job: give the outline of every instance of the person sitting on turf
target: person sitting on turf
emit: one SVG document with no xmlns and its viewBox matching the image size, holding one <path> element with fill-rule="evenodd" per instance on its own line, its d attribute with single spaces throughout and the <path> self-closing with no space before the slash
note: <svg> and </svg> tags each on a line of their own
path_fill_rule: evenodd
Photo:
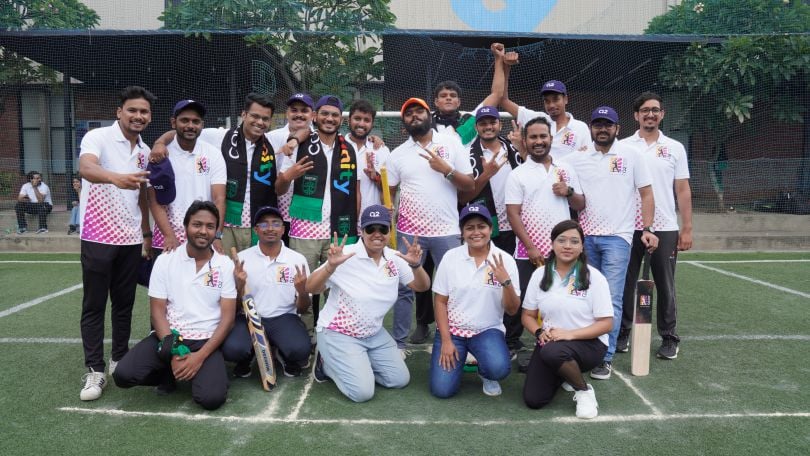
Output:
<svg viewBox="0 0 810 456">
<path fill-rule="evenodd" d="M 228 257 L 214 251 L 212 246 L 219 221 L 219 211 L 213 202 L 194 201 L 185 214 L 186 242 L 173 251 L 157 257 L 151 274 L 149 290 L 152 325 L 154 329 L 151 334 L 137 344 L 119 361 L 113 375 L 116 385 L 125 388 L 141 385 L 158 386 L 157 393 L 173 392 L 175 380 L 191 382 L 193 400 L 209 411 L 219 408 L 226 400 L 228 388 L 228 376 L 220 346 L 233 327 L 237 293 L 234 278 L 234 264 Z"/>
<path fill-rule="evenodd" d="M 406 285 L 414 291 L 426 291 L 430 285 L 429 277 L 420 264 L 422 250 L 416 237 L 412 243 L 402 238 L 408 249 L 404 255 L 388 247 L 391 225 L 391 215 L 383 205 L 371 205 L 364 210 L 361 217 L 361 242 L 345 246 L 347 235 L 339 244 L 337 232 L 328 250 L 327 261 L 312 273 L 306 284 L 307 292 L 315 294 L 331 289 L 325 307 L 320 314 L 317 324 L 317 353 L 313 373 L 315 380 L 321 383 L 331 378 L 343 394 L 354 402 L 364 402 L 373 398 L 375 382 L 387 388 L 403 388 L 410 382 L 410 374 L 393 338 L 382 328 L 383 318 L 395 303 L 400 285 Z"/>
<path fill-rule="evenodd" d="M 520 306 L 517 265 L 510 254 L 496 247 L 491 240 L 493 218 L 484 204 L 472 204 L 463 208 L 460 215 L 460 226 L 464 244 L 447 252 L 437 270 L 433 287 L 437 330 L 434 340 L 430 365 L 430 390 L 433 395 L 440 398 L 453 397 L 460 389 L 464 361 L 469 350 L 477 358 L 479 375 L 483 382 L 483 392 L 491 397 L 502 394 L 498 381 L 509 375 L 511 368 L 510 354 L 506 344 L 503 314 L 515 315 Z"/>
<path fill-rule="evenodd" d="M 582 372 L 590 370 L 601 362 L 607 349 L 608 337 L 613 321 L 613 312 L 607 280 L 597 269 L 588 265 L 584 247 L 584 234 L 579 224 L 572 220 L 566 220 L 557 224 L 551 232 L 552 248 L 543 268 L 536 269 L 529 282 L 523 304 L 522 320 L 525 328 L 536 336 L 537 342 L 529 364 L 523 390 L 523 399 L 527 406 L 536 410 L 549 404 L 560 385 L 567 391 L 573 391 L 577 417 L 584 419 L 595 418 L 599 411 L 593 387 L 585 382 Z M 542 327 L 538 319 L 538 311 L 542 319 Z"/>
</svg>

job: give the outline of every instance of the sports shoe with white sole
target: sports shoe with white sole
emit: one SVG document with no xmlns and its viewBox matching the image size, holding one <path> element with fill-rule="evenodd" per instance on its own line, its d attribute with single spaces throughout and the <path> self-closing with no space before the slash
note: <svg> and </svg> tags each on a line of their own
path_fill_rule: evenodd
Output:
<svg viewBox="0 0 810 456">
<path fill-rule="evenodd" d="M 118 361 L 113 361 L 115 360 L 110 359 L 108 367 L 108 373 L 111 377 L 113 375 L 117 367 L 118 363 Z"/>
<path fill-rule="evenodd" d="M 322 358 L 319 352 L 316 352 L 316 357 L 313 368 L 313 377 L 316 382 L 321 383 L 326 382 L 329 378 L 326 374 L 323 368 L 324 363 Z"/>
<path fill-rule="evenodd" d="M 677 358 L 679 351 L 679 346 L 678 342 L 674 339 L 670 337 L 664 337 L 661 345 L 656 354 L 657 358 L 672 360 Z"/>
<path fill-rule="evenodd" d="M 598 413 L 598 404 L 595 397 L 595 393 L 591 385 L 588 385 L 588 391 L 576 391 L 573 399 L 576 403 L 576 417 L 582 419 L 591 419 L 597 417 Z"/>
<path fill-rule="evenodd" d="M 612 363 L 609 361 L 603 361 L 601 364 L 593 369 L 590 374 L 591 378 L 602 380 L 606 380 L 610 378 L 612 370 Z"/>
<path fill-rule="evenodd" d="M 479 375 L 482 381 L 483 385 L 483 391 L 485 395 L 490 396 L 498 396 L 502 394 L 502 390 L 500 385 L 498 381 L 494 380 L 490 380 L 483 377 L 483 376 Z"/>
<path fill-rule="evenodd" d="M 406 360 L 408 356 L 412 355 L 412 351 L 404 348 L 399 348 L 400 354 L 403 360 Z"/>
<path fill-rule="evenodd" d="M 85 374 L 82 379 L 85 383 L 80 394 L 80 399 L 84 401 L 90 401 L 95 400 L 101 397 L 103 389 L 106 385 L 106 376 L 104 372 L 96 372 L 91 368 L 89 372 Z"/>
<path fill-rule="evenodd" d="M 575 390 L 571 384 L 567 382 L 563 382 L 561 385 L 561 387 L 564 391 L 569 392 L 574 392 Z"/>
</svg>

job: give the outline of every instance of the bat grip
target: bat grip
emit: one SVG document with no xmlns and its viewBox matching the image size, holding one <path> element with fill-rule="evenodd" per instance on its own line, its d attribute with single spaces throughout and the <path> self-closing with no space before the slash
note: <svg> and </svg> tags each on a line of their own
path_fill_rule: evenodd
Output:
<svg viewBox="0 0 810 456">
<path fill-rule="evenodd" d="M 649 252 L 645 250 L 645 253 L 643 259 L 643 269 L 642 276 L 643 280 L 649 280 L 650 276 L 650 262 L 651 256 L 650 252 Z"/>
</svg>

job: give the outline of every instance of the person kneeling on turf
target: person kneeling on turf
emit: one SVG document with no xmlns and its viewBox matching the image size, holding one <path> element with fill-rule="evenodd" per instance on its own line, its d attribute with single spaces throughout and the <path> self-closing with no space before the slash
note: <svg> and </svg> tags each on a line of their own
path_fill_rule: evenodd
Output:
<svg viewBox="0 0 810 456">
<path fill-rule="evenodd" d="M 391 217 L 388 209 L 380 205 L 372 205 L 364 210 L 361 217 L 361 241 L 345 247 L 347 236 L 340 243 L 336 233 L 327 253 L 327 261 L 312 273 L 306 284 L 307 292 L 315 294 L 331 289 L 327 301 L 317 323 L 317 355 L 313 372 L 316 381 L 323 382 L 330 377 L 342 393 L 354 402 L 364 402 L 373 398 L 375 382 L 389 388 L 403 388 L 409 383 L 410 374 L 394 339 L 382 328 L 383 318 L 395 303 L 400 285 L 406 285 L 416 292 L 428 290 L 430 283 L 429 277 L 421 266 L 422 251 L 416 238 L 412 244 L 402 238 L 408 249 L 405 255 L 387 247 L 390 237 Z"/>
<path fill-rule="evenodd" d="M 187 211 L 184 220 L 187 242 L 171 252 L 160 255 L 155 262 L 150 280 L 149 293 L 153 332 L 129 351 L 119 363 L 113 375 L 116 385 L 125 388 L 142 385 L 158 386 L 158 393 L 173 392 L 175 380 L 191 382 L 193 399 L 205 409 L 212 410 L 219 408 L 226 400 L 228 388 L 228 376 L 220 346 L 233 327 L 237 294 L 233 275 L 234 265 L 229 258 L 214 251 L 212 247 L 220 214 L 212 202 L 194 201 Z"/>
<path fill-rule="evenodd" d="M 602 360 L 607 348 L 608 334 L 612 328 L 613 314 L 610 292 L 606 278 L 595 268 L 588 265 L 584 247 L 584 234 L 579 224 L 572 220 L 566 220 L 557 224 L 551 231 L 552 250 L 545 262 L 545 266 L 537 269 L 531 276 L 523 304 L 522 322 L 525 328 L 536 336 L 537 342 L 529 364 L 523 391 L 523 400 L 529 408 L 537 409 L 549 404 L 560 385 L 566 391 L 573 392 L 576 403 L 576 417 L 584 419 L 595 418 L 598 414 L 598 406 L 593 387 L 585 382 L 582 373 L 596 367 Z M 538 311 L 542 319 L 542 327 L 538 320 Z"/>
</svg>

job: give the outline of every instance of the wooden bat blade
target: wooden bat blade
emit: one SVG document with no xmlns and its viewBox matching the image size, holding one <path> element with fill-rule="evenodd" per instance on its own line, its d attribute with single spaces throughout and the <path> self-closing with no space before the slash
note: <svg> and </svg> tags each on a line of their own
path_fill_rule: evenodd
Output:
<svg viewBox="0 0 810 456">
<path fill-rule="evenodd" d="M 654 286 L 654 282 L 650 280 L 638 280 L 636 288 L 635 303 L 630 347 L 631 355 L 631 374 L 638 376 L 644 376 L 649 374 L 649 365 L 651 338 L 651 328 L 652 306 Z"/>
<path fill-rule="evenodd" d="M 260 377 L 264 391 L 269 391 L 275 387 L 276 381 L 276 374 L 273 363 L 272 350 L 271 346 L 265 335 L 261 320 L 256 311 L 252 295 L 246 294 L 243 298 L 242 302 L 256 358 L 260 373 Z"/>
<path fill-rule="evenodd" d="M 381 188 L 383 204 L 387 209 L 392 210 L 393 208 L 393 203 L 389 185 L 388 182 L 387 169 L 384 164 L 380 170 L 381 184 Z M 389 243 L 389 247 L 393 249 L 397 249 L 397 238 L 396 227 L 393 219 L 392 222 Z"/>
</svg>

